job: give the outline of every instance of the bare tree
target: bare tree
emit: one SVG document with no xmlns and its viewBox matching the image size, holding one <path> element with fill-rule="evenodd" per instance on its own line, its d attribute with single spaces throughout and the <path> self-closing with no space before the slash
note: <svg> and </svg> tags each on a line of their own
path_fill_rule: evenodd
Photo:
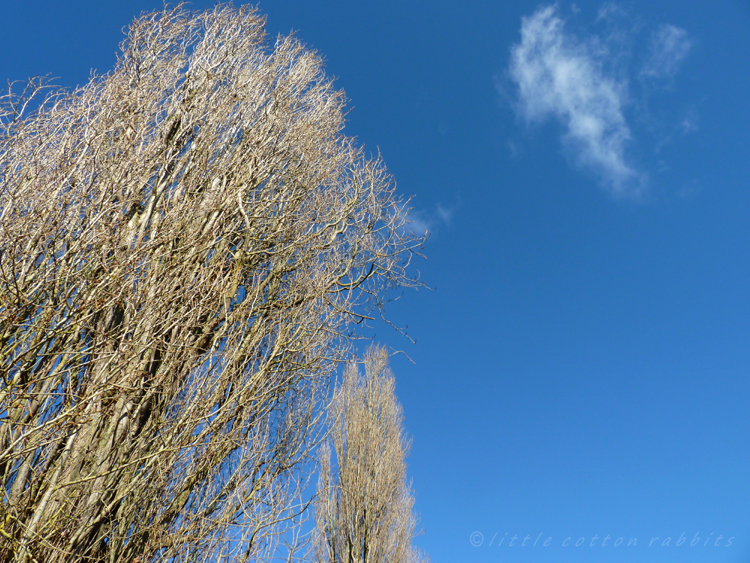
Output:
<svg viewBox="0 0 750 563">
<path fill-rule="evenodd" d="M 345 370 L 342 383 L 336 390 L 329 408 L 333 427 L 330 435 L 336 465 L 331 465 L 331 450 L 327 445 L 323 447 L 316 505 L 316 558 L 319 563 L 409 563 L 429 560 L 411 544 L 418 520 L 413 510 L 414 497 L 406 478 L 405 458 L 410 444 L 404 432 L 402 409 L 395 396 L 395 380 L 388 366 L 387 352 L 382 348 L 370 348 L 364 358 L 365 374 L 361 376 L 356 364 L 350 363 Z"/>
<path fill-rule="evenodd" d="M 305 508 L 298 501 L 315 433 L 320 392 L 340 361 L 348 358 L 350 327 L 382 309 L 386 289 L 416 284 L 404 271 L 419 242 L 406 232 L 392 181 L 379 159 L 368 159 L 342 132 L 346 99 L 325 75 L 320 58 L 291 37 L 280 37 L 268 48 L 263 19 L 254 10 L 223 5 L 201 14 L 179 6 L 141 17 L 131 25 L 115 69 L 72 92 L 55 92 L 32 110 L 43 84 L 37 81 L 21 95 L 11 89 L 0 106 L 0 443 L 0 561 L 176 561 L 257 560 L 274 549 L 274 542 Z"/>
</svg>

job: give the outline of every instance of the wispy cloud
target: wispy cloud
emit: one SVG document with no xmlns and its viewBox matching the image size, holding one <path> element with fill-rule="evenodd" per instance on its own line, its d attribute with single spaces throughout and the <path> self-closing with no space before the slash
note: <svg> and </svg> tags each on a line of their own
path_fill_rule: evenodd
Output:
<svg viewBox="0 0 750 563">
<path fill-rule="evenodd" d="M 600 8 L 598 12 L 597 20 L 611 20 L 625 15 L 624 10 L 614 2 L 610 1 L 604 3 Z"/>
<path fill-rule="evenodd" d="M 431 222 L 422 214 L 413 210 L 405 215 L 406 223 L 405 221 L 404 229 L 417 236 L 422 236 L 426 234 L 430 234 L 433 230 Z"/>
<path fill-rule="evenodd" d="M 441 226 L 449 227 L 453 219 L 454 209 L 450 207 L 444 207 L 439 201 L 435 207 L 435 211 L 421 210 L 403 207 L 397 212 L 405 221 L 403 228 L 405 232 L 408 232 L 416 236 L 422 236 L 426 234 L 434 235 L 437 229 Z"/>
<path fill-rule="evenodd" d="M 645 189 L 649 176 L 630 155 L 636 144 L 634 135 L 626 117 L 626 109 L 633 109 L 629 96 L 629 77 L 637 75 L 624 66 L 632 63 L 628 44 L 635 39 L 638 25 L 627 31 L 613 30 L 618 20 L 627 16 L 614 2 L 607 2 L 600 10 L 595 23 L 611 27 L 603 38 L 593 34 L 575 34 L 568 30 L 557 5 L 542 6 L 530 16 L 522 18 L 520 43 L 512 45 L 509 73 L 516 89 L 515 105 L 518 112 L 529 123 L 555 119 L 565 128 L 562 140 L 567 151 L 577 165 L 595 173 L 603 185 L 615 195 L 636 196 Z M 666 24 L 653 32 L 649 59 L 640 68 L 640 77 L 672 77 L 690 49 L 690 41 L 685 30 Z"/>
<path fill-rule="evenodd" d="M 609 188 L 618 194 L 639 192 L 643 184 L 643 175 L 627 162 L 625 153 L 626 145 L 631 138 L 630 130 L 625 120 L 622 108 L 627 95 L 627 85 L 604 74 L 602 60 L 607 54 L 606 49 L 596 42 L 585 42 L 566 32 L 556 6 L 547 6 L 522 19 L 521 43 L 513 46 L 510 67 L 511 77 L 518 86 L 520 109 L 528 121 L 541 121 L 549 117 L 558 118 L 567 128 L 564 140 L 580 165 L 594 169 Z"/>
<path fill-rule="evenodd" d="M 439 201 L 436 206 L 436 213 L 438 217 L 442 223 L 448 226 L 451 224 L 453 218 L 454 210 L 453 208 L 447 208 L 443 206 Z"/>
<path fill-rule="evenodd" d="M 677 71 L 682 61 L 687 55 L 692 45 L 685 30 L 672 25 L 663 25 L 657 31 L 653 33 L 651 45 L 651 55 L 641 72 L 642 76 L 658 78 L 672 78 Z"/>
</svg>

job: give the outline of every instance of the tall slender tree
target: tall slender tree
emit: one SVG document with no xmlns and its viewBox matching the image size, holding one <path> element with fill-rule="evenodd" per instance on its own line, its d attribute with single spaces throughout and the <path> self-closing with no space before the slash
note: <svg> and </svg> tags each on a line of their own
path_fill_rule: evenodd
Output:
<svg viewBox="0 0 750 563">
<path fill-rule="evenodd" d="M 322 450 L 316 509 L 316 556 L 318 563 L 414 563 L 428 559 L 411 544 L 418 520 L 413 509 L 414 496 L 407 481 L 405 460 L 410 444 L 404 431 L 402 409 L 395 395 L 395 380 L 388 366 L 388 356 L 385 349 L 375 347 L 368 350 L 364 358 L 364 376 L 360 374 L 356 364 L 350 363 L 345 370 L 342 383 L 335 392 L 328 411 L 332 422 L 331 444 Z"/>
<path fill-rule="evenodd" d="M 264 32 L 264 19 L 254 10 L 223 5 L 199 14 L 179 6 L 138 18 L 130 27 L 114 70 L 71 92 L 54 92 L 33 110 L 43 83 L 36 81 L 18 96 L 12 88 L 0 105 L 0 474 L 0 561 L 200 561 L 261 559 L 300 510 L 295 500 L 305 480 L 299 469 L 309 457 L 321 386 L 347 356 L 349 328 L 381 308 L 388 287 L 414 285 L 404 269 L 419 241 L 402 229 L 403 214 L 391 179 L 379 159 L 369 159 L 342 132 L 346 99 L 325 75 L 320 58 L 292 37 L 279 37 L 269 49 Z"/>
</svg>

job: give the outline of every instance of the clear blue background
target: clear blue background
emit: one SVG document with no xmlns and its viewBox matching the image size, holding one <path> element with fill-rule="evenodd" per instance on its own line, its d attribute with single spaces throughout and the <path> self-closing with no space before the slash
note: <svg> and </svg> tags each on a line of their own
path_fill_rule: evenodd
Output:
<svg viewBox="0 0 750 563">
<path fill-rule="evenodd" d="M 558 119 L 529 124 L 518 112 L 518 93 L 508 71 L 512 45 L 520 42 L 521 19 L 537 12 L 537 2 L 263 1 L 270 35 L 297 30 L 299 38 L 325 56 L 328 71 L 353 102 L 346 132 L 383 156 L 404 195 L 415 195 L 413 218 L 433 232 L 418 267 L 432 291 L 409 292 L 390 309 L 394 321 L 407 325 L 416 345 L 380 326 L 375 339 L 408 353 L 414 364 L 399 355 L 392 362 L 413 443 L 409 466 L 425 533 L 417 541 L 436 563 L 500 561 L 737 561 L 750 561 L 750 379 L 750 3 L 727 0 L 703 2 L 633 0 L 622 6 L 619 28 L 630 35 L 635 55 L 621 69 L 633 90 L 623 112 L 634 138 L 628 145 L 629 163 L 650 179 L 643 196 L 615 198 L 592 170 L 577 166 L 561 139 L 566 125 Z M 0 10 L 0 79 L 17 79 L 52 73 L 64 87 L 84 83 L 93 68 L 105 73 L 113 66 L 122 28 L 143 10 L 161 9 L 161 1 L 4 2 Z M 649 112 L 638 101 L 637 59 L 651 31 L 666 23 L 685 30 L 692 47 L 671 80 L 651 90 Z M 596 19 L 602 3 L 585 1 L 558 5 L 567 32 L 583 42 L 605 29 Z M 514 534 L 533 538 L 526 547 L 507 545 Z M 718 534 L 733 538 L 731 547 L 712 547 Z M 483 534 L 478 547 L 469 542 L 474 531 Z M 694 126 L 680 130 L 680 122 L 689 117 Z M 689 539 L 681 546 L 674 545 L 682 532 Z M 688 546 L 697 533 L 702 538 L 697 546 Z M 624 545 L 637 536 L 637 547 Z"/>
</svg>

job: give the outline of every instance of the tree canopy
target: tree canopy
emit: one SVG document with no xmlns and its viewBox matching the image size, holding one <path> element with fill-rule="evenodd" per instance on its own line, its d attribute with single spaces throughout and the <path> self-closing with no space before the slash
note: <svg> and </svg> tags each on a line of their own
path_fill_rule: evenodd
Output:
<svg viewBox="0 0 750 563">
<path fill-rule="evenodd" d="M 381 311 L 387 289 L 417 284 L 405 269 L 420 241 L 403 228 L 405 217 L 392 180 L 379 158 L 371 159 L 343 131 L 346 99 L 325 74 L 321 59 L 293 37 L 280 37 L 269 47 L 262 18 L 255 10 L 222 5 L 201 14 L 179 6 L 140 17 L 130 27 L 114 70 L 73 91 L 54 91 L 34 108 L 45 84 L 32 80 L 22 94 L 11 89 L 0 106 L 0 429 L 0 561 L 209 561 L 223 555 L 239 560 L 261 559 L 300 511 L 296 500 L 305 478 L 297 469 L 309 458 L 322 387 L 348 352 L 352 326 Z"/>
<path fill-rule="evenodd" d="M 395 379 L 388 366 L 388 355 L 384 348 L 372 347 L 364 356 L 364 374 L 360 373 L 356 363 L 349 363 L 345 370 L 342 383 L 336 388 L 329 410 L 331 428 L 330 441 L 322 448 L 320 472 L 316 502 L 316 562 L 321 563 L 427 563 L 428 559 L 412 545 L 418 520 L 413 508 L 415 497 L 406 478 L 406 458 L 410 445 L 403 426 L 403 412 L 395 393 Z"/>
</svg>

